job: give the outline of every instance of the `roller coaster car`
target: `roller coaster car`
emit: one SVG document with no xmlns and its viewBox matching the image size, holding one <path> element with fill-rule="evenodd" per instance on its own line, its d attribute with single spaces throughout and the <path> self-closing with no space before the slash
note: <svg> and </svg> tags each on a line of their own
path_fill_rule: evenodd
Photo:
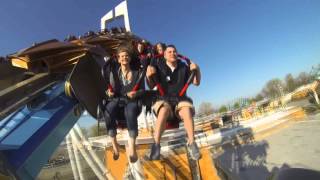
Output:
<svg viewBox="0 0 320 180">
<path fill-rule="evenodd" d="M 115 65 L 116 63 L 115 59 L 109 56 L 108 58 L 104 58 L 101 56 L 93 56 L 89 54 L 83 56 L 75 66 L 72 71 L 67 81 L 66 88 L 66 93 L 71 96 L 74 96 L 85 108 L 91 116 L 98 120 L 102 119 L 104 108 L 107 102 L 106 90 L 109 84 L 106 82 L 108 82 L 104 76 L 103 71 L 103 64 L 111 65 Z M 123 127 L 127 127 L 124 123 Z M 135 61 L 138 60 L 134 57 Z M 145 94 L 150 94 L 149 92 Z"/>
<path fill-rule="evenodd" d="M 58 87 L 59 91 L 58 99 L 62 102 L 72 101 L 73 107 L 78 107 L 77 101 L 86 109 L 91 116 L 99 120 L 102 119 L 103 108 L 107 102 L 105 92 L 108 82 L 102 71 L 104 64 L 117 64 L 113 57 L 117 48 L 121 45 L 125 44 L 132 48 L 135 48 L 136 43 L 142 39 L 130 33 L 119 32 L 113 31 L 114 32 L 89 33 L 80 38 L 70 37 L 63 42 L 56 40 L 51 40 L 36 44 L 31 47 L 10 55 L 5 60 L 1 60 L 0 69 L 0 121 L 14 112 L 19 112 L 19 108 L 26 106 L 30 112 L 36 112 L 44 101 L 48 101 L 43 94 L 54 87 Z M 179 171 L 181 176 L 186 178 L 188 172 L 201 170 L 195 167 L 195 163 L 181 163 L 186 162 L 189 158 L 185 147 L 181 147 L 174 155 L 165 158 L 167 169 L 172 169 L 172 175 Z M 142 103 L 150 108 L 152 103 L 159 94 L 163 96 L 161 85 L 157 84 L 159 93 L 155 91 L 145 91 L 142 97 Z M 173 121 L 167 121 L 166 129 L 170 129 L 179 127 L 179 120 L 173 118 Z M 32 141 L 32 143 L 39 142 L 37 146 L 48 150 L 48 144 L 53 144 L 46 139 L 42 141 Z M 58 124 L 62 126 L 52 127 L 52 132 L 41 129 L 41 132 L 46 132 L 48 137 L 51 136 L 57 137 L 54 128 L 58 128 L 66 126 L 65 124 Z M 184 95 L 195 74 L 194 71 L 179 94 Z M 137 59 L 134 54 L 133 62 L 145 71 L 146 63 Z M 153 142 L 152 136 L 148 133 L 140 143 L 145 145 Z M 118 117 L 118 128 L 126 128 L 125 117 Z M 65 94 L 78 100 L 76 101 L 72 100 L 65 97 L 61 88 L 61 82 L 65 82 Z M 160 168 L 160 162 L 147 162 L 142 159 L 145 167 L 158 164 Z M 171 136 L 167 138 L 170 143 L 176 143 L 180 136 L 174 137 L 173 140 Z M 59 117 L 54 114 L 48 121 L 51 122 L 56 122 Z M 147 153 L 146 146 L 140 146 L 141 153 Z M 78 108 L 73 108 L 69 111 L 74 115 L 74 118 L 80 118 L 73 112 Z M 117 173 L 121 168 L 115 165 L 109 168 L 114 168 Z M 37 154 L 33 153 L 31 158 L 38 159 Z M 70 122 L 69 119 L 63 119 L 63 123 Z M 15 74 L 19 74 L 19 77 L 12 79 Z M 59 138 L 65 137 L 65 134 L 60 134 Z M 73 124 L 68 124 L 68 128 L 71 128 Z M 66 129 L 63 133 L 67 133 L 70 129 Z M 199 163 L 206 164 L 204 160 Z M 25 160 L 20 164 L 24 166 Z M 57 144 L 61 142 L 55 139 Z M 183 164 L 183 167 L 175 164 Z M 42 155 L 44 160 L 46 155 Z M 193 167 L 189 169 L 189 164 Z M 80 109 L 79 113 L 84 112 Z M 142 79 L 146 73 L 143 73 Z M 41 133 L 41 138 L 44 137 Z M 168 172 L 161 172 L 165 174 Z"/>
<path fill-rule="evenodd" d="M 0 63 L 0 91 L 6 88 L 24 80 L 27 79 L 31 75 L 26 73 L 26 70 L 16 67 L 12 66 L 9 61 L 5 58 L 3 58 L 3 59 Z"/>
<path fill-rule="evenodd" d="M 107 85 L 100 73 L 101 66 L 99 64 L 104 61 L 102 57 L 94 57 L 88 54 L 81 58 L 81 59 L 76 65 L 72 71 L 67 82 L 70 83 L 70 87 L 72 92 L 67 92 L 67 94 L 74 95 L 79 102 L 85 107 L 89 114 L 96 118 L 97 118 L 97 108 L 100 103 L 102 99 L 105 99 L 105 88 Z"/>
<path fill-rule="evenodd" d="M 82 56 L 89 51 L 92 52 L 95 46 L 87 44 L 79 44 L 67 42 L 60 42 L 54 39 L 47 41 L 37 44 L 36 44 L 31 47 L 17 53 L 8 56 L 11 60 L 12 65 L 18 67 L 26 69 L 35 73 L 48 72 L 53 73 L 66 72 L 70 71 L 79 59 L 78 58 Z"/>
<path fill-rule="evenodd" d="M 98 105 L 98 100 L 103 96 L 104 82 L 100 74 L 100 70 L 105 62 L 104 59 L 110 59 L 118 47 L 122 44 L 132 44 L 136 41 L 140 40 L 140 38 L 130 33 L 119 32 L 118 34 L 111 34 L 107 32 L 97 34 L 91 33 L 79 39 L 75 38 L 70 38 L 62 42 L 55 39 L 35 44 L 30 47 L 13 54 L 8 55 L 7 58 L 2 58 L 0 66 L 0 120 L 24 105 L 31 102 L 35 98 L 42 92 L 58 82 L 67 80 L 66 85 L 66 90 L 67 94 L 75 96 L 86 108 L 93 117 L 96 117 L 96 110 L 92 110 Z"/>
<path fill-rule="evenodd" d="M 159 92 L 159 94 L 155 91 L 152 90 L 144 91 L 140 99 L 141 104 L 146 106 L 147 111 L 151 111 L 151 107 L 152 105 L 159 97 L 160 96 L 164 96 L 164 90 L 156 77 L 154 77 L 156 76 L 152 77 L 154 82 L 155 82 Z M 167 120 L 166 123 L 165 129 L 174 129 L 179 128 L 179 124 L 181 120 L 174 116 L 170 119 Z M 187 90 L 187 89 L 192 82 L 196 73 L 196 71 L 192 71 L 187 81 L 182 88 L 179 93 L 179 96 L 184 96 Z M 141 62 L 141 59 L 140 62 L 140 66 L 144 72 L 137 82 L 138 83 L 134 86 L 132 91 L 136 90 L 140 83 L 143 83 L 143 79 L 145 75 L 146 67 L 148 66 L 145 66 L 151 62 Z M 191 60 L 181 55 L 179 55 L 180 58 L 185 61 L 185 62 L 188 66 L 191 64 Z M 118 121 L 118 126 L 125 128 L 126 126 L 125 121 Z M 125 113 L 122 113 L 123 109 L 120 112 L 120 116 L 123 120 L 124 119 L 123 114 Z M 101 113 L 102 114 L 98 116 L 100 117 L 107 118 L 108 121 L 108 117 L 103 117 L 103 114 Z M 98 108 L 98 112 L 103 112 L 101 108 Z M 178 97 L 177 96 L 176 101 L 178 101 Z M 161 98 L 166 98 L 164 97 L 160 97 Z M 133 64 L 137 64 L 135 63 L 133 62 Z"/>
</svg>

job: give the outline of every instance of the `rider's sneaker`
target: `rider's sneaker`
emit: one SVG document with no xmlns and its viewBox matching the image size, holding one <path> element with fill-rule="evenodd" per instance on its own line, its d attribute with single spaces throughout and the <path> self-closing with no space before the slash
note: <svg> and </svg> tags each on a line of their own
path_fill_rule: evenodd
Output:
<svg viewBox="0 0 320 180">
<path fill-rule="evenodd" d="M 161 147 L 160 144 L 156 144 L 156 143 L 152 145 L 151 149 L 150 158 L 148 159 L 153 160 L 160 160 L 160 151 Z"/>
<path fill-rule="evenodd" d="M 137 162 L 138 158 L 137 155 L 133 155 L 135 156 L 129 156 L 130 163 L 134 163 Z"/>
<path fill-rule="evenodd" d="M 190 155 L 193 160 L 199 160 L 201 157 L 201 153 L 200 155 L 199 149 L 196 143 L 197 142 L 193 142 L 193 143 L 187 145 L 187 149 Z"/>
</svg>

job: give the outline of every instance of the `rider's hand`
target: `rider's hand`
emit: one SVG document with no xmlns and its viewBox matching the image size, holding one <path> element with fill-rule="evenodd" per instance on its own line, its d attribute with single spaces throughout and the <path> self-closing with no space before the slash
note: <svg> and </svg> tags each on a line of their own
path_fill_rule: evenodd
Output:
<svg viewBox="0 0 320 180">
<path fill-rule="evenodd" d="M 147 78 L 149 78 L 155 74 L 156 74 L 156 70 L 155 67 L 151 66 L 148 66 L 146 74 Z"/>
<path fill-rule="evenodd" d="M 136 95 L 136 91 L 131 91 L 127 93 L 127 97 L 129 97 L 131 99 L 135 97 Z"/>
<path fill-rule="evenodd" d="M 190 66 L 190 71 L 196 70 L 197 71 L 199 67 L 198 66 L 197 64 L 193 63 L 191 63 Z"/>
<path fill-rule="evenodd" d="M 109 88 L 106 92 L 107 96 L 109 97 L 113 97 L 114 96 L 114 92 L 112 92 Z"/>
</svg>

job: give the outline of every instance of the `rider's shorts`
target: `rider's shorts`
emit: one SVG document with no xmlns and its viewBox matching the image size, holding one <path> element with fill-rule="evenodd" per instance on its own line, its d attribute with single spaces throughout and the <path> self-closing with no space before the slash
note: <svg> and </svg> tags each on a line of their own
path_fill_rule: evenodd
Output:
<svg viewBox="0 0 320 180">
<path fill-rule="evenodd" d="M 152 109 L 155 113 L 157 116 L 159 111 L 162 107 L 168 107 L 170 111 L 169 112 L 169 118 L 171 118 L 175 116 L 179 118 L 179 114 L 178 114 L 182 107 L 188 107 L 192 110 L 192 114 L 193 116 L 195 112 L 194 107 L 192 103 L 188 101 L 181 101 L 179 102 L 175 105 L 173 105 L 168 102 L 164 100 L 157 100 L 152 107 Z"/>
</svg>

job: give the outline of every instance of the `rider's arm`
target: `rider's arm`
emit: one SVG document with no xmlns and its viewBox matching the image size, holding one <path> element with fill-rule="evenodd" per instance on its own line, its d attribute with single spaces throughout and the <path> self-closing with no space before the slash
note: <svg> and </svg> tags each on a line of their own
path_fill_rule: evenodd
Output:
<svg viewBox="0 0 320 180">
<path fill-rule="evenodd" d="M 145 82 L 143 81 L 141 82 L 140 83 L 139 89 L 136 91 L 135 97 L 139 97 L 143 95 L 145 92 Z M 140 75 L 141 74 L 143 73 L 141 72 L 139 72 L 139 77 Z"/>
<path fill-rule="evenodd" d="M 197 86 L 201 85 L 200 84 L 201 78 L 201 74 L 199 66 L 196 64 L 192 63 L 190 66 L 190 69 L 191 71 L 194 70 L 196 71 L 196 73 L 192 83 Z"/>
<path fill-rule="evenodd" d="M 147 83 L 150 89 L 153 89 L 155 87 L 155 83 L 152 79 L 153 76 L 155 76 L 156 70 L 157 69 L 153 66 L 151 66 L 149 65 L 147 69 L 146 75 L 147 81 Z"/>
</svg>

